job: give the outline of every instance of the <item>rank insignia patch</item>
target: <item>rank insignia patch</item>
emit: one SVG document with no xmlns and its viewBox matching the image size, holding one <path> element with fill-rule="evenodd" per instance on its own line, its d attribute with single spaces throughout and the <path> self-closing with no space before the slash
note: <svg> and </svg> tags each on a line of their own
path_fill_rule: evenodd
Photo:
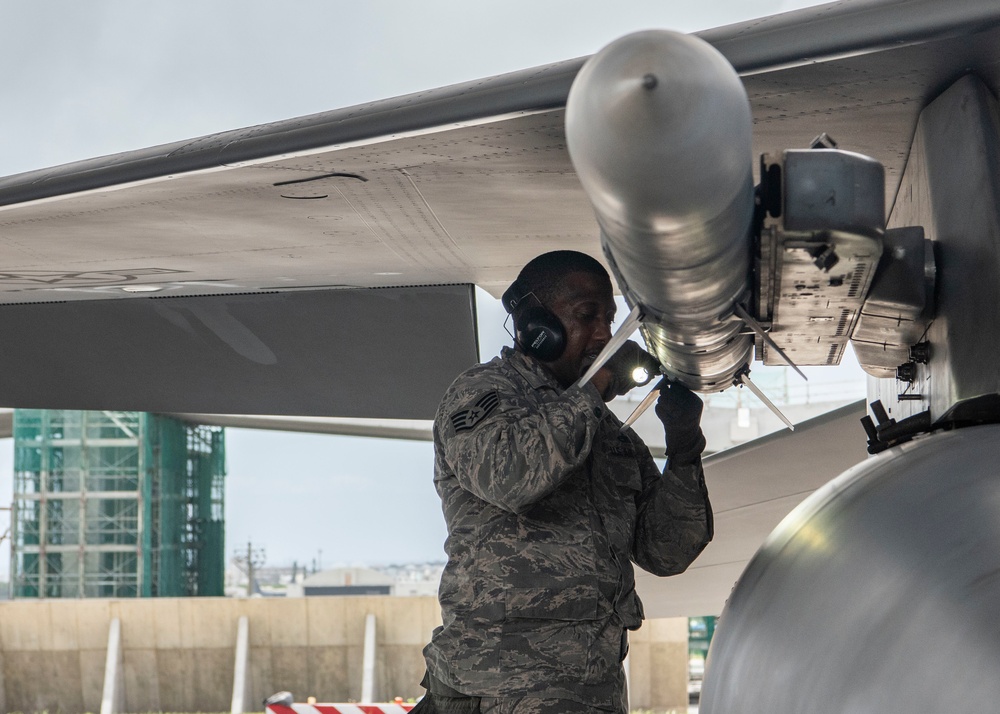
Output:
<svg viewBox="0 0 1000 714">
<path fill-rule="evenodd" d="M 457 432 L 467 431 L 472 429 L 489 415 L 499 404 L 498 394 L 494 391 L 486 394 L 478 399 L 475 403 L 457 411 L 450 417 L 453 428 Z"/>
</svg>

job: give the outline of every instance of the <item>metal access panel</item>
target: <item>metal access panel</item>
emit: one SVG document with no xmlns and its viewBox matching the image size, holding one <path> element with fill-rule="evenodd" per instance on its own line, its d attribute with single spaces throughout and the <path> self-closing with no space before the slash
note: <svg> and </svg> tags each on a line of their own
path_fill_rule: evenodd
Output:
<svg viewBox="0 0 1000 714">
<path fill-rule="evenodd" d="M 933 243 L 925 238 L 923 229 L 920 225 L 886 230 L 885 249 L 869 293 L 853 332 L 851 342 L 860 364 L 869 375 L 881 378 L 894 378 L 898 367 L 910 360 L 910 347 L 922 340 L 933 317 L 936 267 Z"/>
<path fill-rule="evenodd" d="M 478 361 L 472 285 L 399 288 L 293 291 L 253 294 L 81 301 L 0 306 L 0 404 L 11 407 L 425 419 L 431 418 L 445 389 L 460 372 Z"/>
<path fill-rule="evenodd" d="M 840 362 L 881 255 L 885 219 L 884 198 L 884 169 L 877 161 L 859 154 L 831 149 L 787 150 L 778 157 L 762 156 L 763 201 L 768 213 L 761 230 L 757 312 L 763 322 L 770 322 L 772 337 L 797 365 L 836 365 Z M 783 360 L 758 338 L 756 345 L 758 359 L 769 365 L 785 364 Z"/>
<path fill-rule="evenodd" d="M 1000 392 L 1000 365 L 995 354 L 1000 337 L 1000 168 L 1000 107 L 991 86 L 969 73 L 953 83 L 922 111 L 917 125 L 906 169 L 888 224 L 893 227 L 922 226 L 927 238 L 933 241 L 936 264 L 934 316 L 921 340 L 927 343 L 927 362 L 911 365 L 912 380 L 905 381 L 894 377 L 869 380 L 869 400 L 880 400 L 893 418 L 899 419 L 930 409 L 932 419 L 938 419 L 961 401 Z"/>
</svg>

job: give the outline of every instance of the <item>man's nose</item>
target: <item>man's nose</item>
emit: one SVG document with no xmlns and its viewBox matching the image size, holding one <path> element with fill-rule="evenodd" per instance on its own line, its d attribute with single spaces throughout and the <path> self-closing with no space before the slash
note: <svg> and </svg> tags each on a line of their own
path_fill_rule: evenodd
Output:
<svg viewBox="0 0 1000 714">
<path fill-rule="evenodd" d="M 606 343 L 612 337 L 611 327 L 611 323 L 602 321 L 596 329 L 594 335 L 594 339 L 599 340 Z"/>
</svg>

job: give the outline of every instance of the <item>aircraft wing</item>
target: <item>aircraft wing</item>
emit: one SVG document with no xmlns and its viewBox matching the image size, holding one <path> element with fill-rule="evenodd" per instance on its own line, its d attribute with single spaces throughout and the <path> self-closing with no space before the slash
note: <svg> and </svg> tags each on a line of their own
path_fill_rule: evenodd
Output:
<svg viewBox="0 0 1000 714">
<path fill-rule="evenodd" d="M 637 570 L 637 589 L 643 601 L 647 617 L 704 616 L 720 613 L 736 581 L 765 538 L 795 507 L 827 482 L 867 458 L 866 443 L 859 421 L 866 412 L 865 401 L 861 400 L 796 425 L 795 432 L 781 431 L 707 457 L 704 462 L 707 483 L 715 515 L 715 538 L 686 572 L 673 577 L 661 578 Z"/>
<path fill-rule="evenodd" d="M 541 251 L 568 247 L 599 253 L 596 223 L 566 153 L 562 114 L 569 88 L 583 58 L 460 85 L 0 179 L 0 331 L 0 402 L 8 406 L 135 409 L 164 411 L 424 419 L 432 414 L 439 395 L 457 372 L 477 359 L 473 284 L 498 295 L 526 261 Z M 885 165 L 890 204 L 899 182 L 917 115 L 928 99 L 962 73 L 976 71 L 995 89 L 1000 79 L 1000 6 L 985 0 L 955 2 L 858 0 L 825 5 L 700 33 L 725 54 L 743 76 L 754 114 L 754 152 L 805 146 L 820 132 L 829 132 L 843 147 L 873 156 Z"/>
</svg>

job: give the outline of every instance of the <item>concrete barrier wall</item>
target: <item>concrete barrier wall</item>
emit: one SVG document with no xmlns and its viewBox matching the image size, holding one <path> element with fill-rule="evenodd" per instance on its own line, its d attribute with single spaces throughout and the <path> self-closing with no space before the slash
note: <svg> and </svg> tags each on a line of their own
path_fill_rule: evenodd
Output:
<svg viewBox="0 0 1000 714">
<path fill-rule="evenodd" d="M 251 704 L 257 705 L 264 697 L 280 690 L 290 690 L 300 702 L 313 695 L 320 701 L 357 701 L 361 693 L 364 622 L 368 612 L 377 617 L 376 699 L 411 698 L 423 694 L 419 685 L 424 669 L 421 651 L 441 619 L 437 601 L 431 597 L 382 597 L 320 597 L 279 599 L 175 598 L 127 600 L 48 600 L 0 602 L 0 711 L 99 712 L 109 625 L 114 617 L 121 618 L 126 712 L 226 712 L 230 710 L 238 619 L 245 614 L 249 619 Z M 687 620 L 649 621 L 632 637 L 631 656 L 633 707 L 686 707 Z"/>
<path fill-rule="evenodd" d="M 647 709 L 688 711 L 688 625 L 687 618 L 648 619 L 638 631 L 630 633 L 629 660 L 630 690 L 630 704 L 632 709 Z"/>
</svg>

